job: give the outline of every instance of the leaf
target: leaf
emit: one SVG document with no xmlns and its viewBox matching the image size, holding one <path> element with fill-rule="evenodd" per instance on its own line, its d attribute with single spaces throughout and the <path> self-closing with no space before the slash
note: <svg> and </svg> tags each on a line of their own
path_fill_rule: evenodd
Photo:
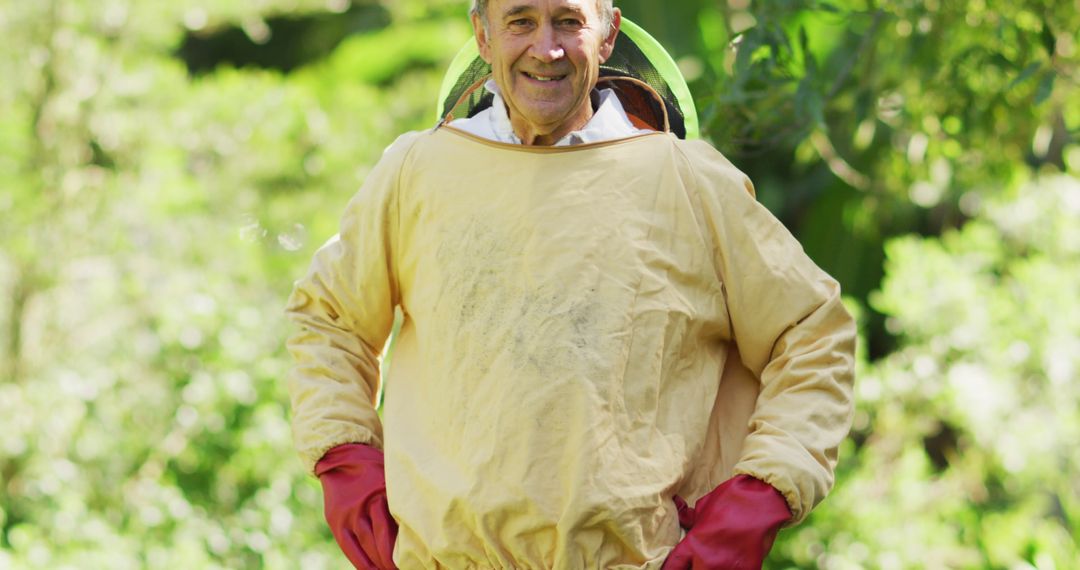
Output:
<svg viewBox="0 0 1080 570">
<path fill-rule="evenodd" d="M 738 45 L 733 74 L 737 83 L 741 85 L 749 78 L 749 71 L 751 64 L 753 54 L 759 46 L 757 39 L 757 35 L 753 33 L 747 33 L 743 35 L 742 40 Z"/>
<path fill-rule="evenodd" d="M 1048 99 L 1052 93 L 1056 77 L 1056 73 L 1052 70 L 1045 73 L 1037 89 L 1035 99 L 1035 104 L 1040 105 Z"/>
<path fill-rule="evenodd" d="M 816 127 L 821 127 L 825 126 L 824 113 L 824 101 L 820 93 L 815 90 L 811 78 L 807 77 L 800 81 L 796 93 L 796 104 L 799 110 L 799 114 L 806 119 L 806 121 Z"/>
<path fill-rule="evenodd" d="M 854 109 L 854 115 L 857 123 L 860 123 L 868 117 L 876 102 L 873 91 L 864 88 L 859 90 L 855 100 Z"/>
<path fill-rule="evenodd" d="M 1047 21 L 1044 20 L 1043 23 L 1040 38 L 1049 56 L 1053 57 L 1056 51 L 1057 40 Z"/>
<path fill-rule="evenodd" d="M 1040 70 L 1042 66 L 1042 62 L 1033 62 L 1023 69 L 1019 75 L 1011 82 L 1007 88 L 1009 90 L 1033 76 L 1036 72 Z"/>
<path fill-rule="evenodd" d="M 994 52 L 990 59 L 990 63 L 1004 69 L 1012 68 L 1014 64 L 1000 52 Z"/>
<path fill-rule="evenodd" d="M 804 62 L 804 67 L 807 78 L 814 79 L 817 74 L 817 63 L 815 58 L 809 47 L 808 35 L 804 26 L 800 26 L 799 31 L 799 40 Z"/>
</svg>

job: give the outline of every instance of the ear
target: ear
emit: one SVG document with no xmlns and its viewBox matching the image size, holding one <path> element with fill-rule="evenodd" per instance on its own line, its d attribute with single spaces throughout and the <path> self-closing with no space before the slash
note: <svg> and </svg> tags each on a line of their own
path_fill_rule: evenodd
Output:
<svg viewBox="0 0 1080 570">
<path fill-rule="evenodd" d="M 481 57 L 486 63 L 491 64 L 490 48 L 488 34 L 479 15 L 471 14 L 471 20 L 478 49 Z"/>
<path fill-rule="evenodd" d="M 614 8 L 613 12 L 613 16 L 610 29 L 608 31 L 608 35 L 604 40 L 600 50 L 600 62 L 603 63 L 609 59 L 613 52 L 616 40 L 620 30 L 621 22 L 621 12 L 619 8 Z"/>
</svg>

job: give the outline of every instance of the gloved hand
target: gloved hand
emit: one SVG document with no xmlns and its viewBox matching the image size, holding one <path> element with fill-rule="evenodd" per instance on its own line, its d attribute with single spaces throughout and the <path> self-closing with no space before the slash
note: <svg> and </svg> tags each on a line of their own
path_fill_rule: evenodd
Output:
<svg viewBox="0 0 1080 570">
<path fill-rule="evenodd" d="M 339 546 L 354 567 L 361 570 L 395 570 L 392 555 L 398 529 L 397 523 L 389 513 L 386 495 L 383 454 L 380 450 L 361 444 L 346 444 L 330 449 L 316 465 L 315 472 L 323 487 L 325 517 Z"/>
<path fill-rule="evenodd" d="M 792 518 L 787 503 L 781 494 L 770 485 L 748 475 L 737 475 L 698 500 L 694 508 L 690 507 L 677 495 L 675 501 L 679 511 L 680 525 L 688 530 L 686 537 L 677 545 L 665 562 L 662 570 L 710 570 L 747 569 L 760 570 L 782 524 Z"/>
</svg>

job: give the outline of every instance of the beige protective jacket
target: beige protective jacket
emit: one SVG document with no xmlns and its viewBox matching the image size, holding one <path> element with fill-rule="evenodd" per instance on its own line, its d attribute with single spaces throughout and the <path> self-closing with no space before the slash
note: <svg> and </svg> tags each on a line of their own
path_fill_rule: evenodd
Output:
<svg viewBox="0 0 1080 570">
<path fill-rule="evenodd" d="M 290 377 L 296 444 L 309 470 L 329 448 L 352 441 L 384 448 L 389 507 L 401 527 L 394 558 L 400 568 L 658 568 L 681 536 L 672 495 L 693 501 L 734 474 L 746 473 L 772 484 L 785 496 L 797 522 L 831 489 L 837 447 L 850 428 L 855 326 L 841 304 L 838 284 L 813 264 L 787 230 L 754 199 L 750 181 L 709 145 L 659 133 L 577 147 L 545 148 L 504 145 L 446 128 L 405 135 L 391 146 L 347 208 L 339 234 L 320 250 L 289 301 L 288 314 L 301 329 L 288 343 L 297 364 Z M 382 422 L 372 405 L 380 383 L 377 360 L 392 326 L 395 305 L 405 314 L 385 389 Z"/>
</svg>

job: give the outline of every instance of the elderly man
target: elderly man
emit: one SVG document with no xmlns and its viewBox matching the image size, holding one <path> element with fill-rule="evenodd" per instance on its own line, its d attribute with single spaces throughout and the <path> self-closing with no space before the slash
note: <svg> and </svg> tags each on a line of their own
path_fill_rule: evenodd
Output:
<svg viewBox="0 0 1080 570">
<path fill-rule="evenodd" d="M 476 114 L 403 136 L 390 147 L 348 206 L 338 235 L 317 252 L 308 275 L 297 283 L 287 311 L 300 330 L 288 343 L 296 362 L 290 381 L 296 439 L 302 459 L 323 483 L 327 519 L 343 552 L 357 568 L 759 568 L 780 526 L 801 521 L 832 486 L 836 450 L 850 424 L 854 326 L 841 304 L 838 285 L 811 262 L 785 228 L 754 200 L 749 180 L 710 146 L 671 135 L 665 113 L 649 116 L 629 93 L 647 88 L 631 79 L 598 87 L 600 66 L 612 55 L 622 18 L 609 0 L 475 0 L 471 17 L 480 54 L 491 67 L 491 106 Z M 380 418 L 373 405 L 380 385 L 379 354 L 391 330 L 396 307 L 404 314 Z"/>
</svg>

